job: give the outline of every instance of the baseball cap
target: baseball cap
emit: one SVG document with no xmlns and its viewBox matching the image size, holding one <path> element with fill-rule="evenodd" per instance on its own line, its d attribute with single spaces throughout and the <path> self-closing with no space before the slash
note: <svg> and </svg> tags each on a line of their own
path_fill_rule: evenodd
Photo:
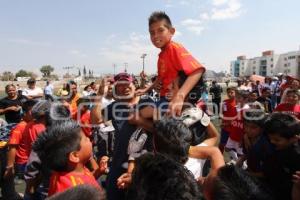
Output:
<svg viewBox="0 0 300 200">
<path fill-rule="evenodd" d="M 121 81 L 126 81 L 133 82 L 134 79 L 133 78 L 130 74 L 123 72 L 124 73 L 120 73 L 114 76 L 114 82 Z"/>
</svg>

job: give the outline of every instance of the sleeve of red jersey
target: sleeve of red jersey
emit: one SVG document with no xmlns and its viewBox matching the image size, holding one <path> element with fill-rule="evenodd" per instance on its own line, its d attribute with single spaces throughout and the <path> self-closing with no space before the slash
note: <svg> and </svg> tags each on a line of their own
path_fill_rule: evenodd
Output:
<svg viewBox="0 0 300 200">
<path fill-rule="evenodd" d="M 201 69 L 205 72 L 205 67 L 196 60 L 183 46 L 174 43 L 173 45 L 172 43 L 172 52 L 174 60 L 176 63 L 176 67 L 178 67 L 178 70 L 183 70 L 187 76 L 198 70 Z"/>
<path fill-rule="evenodd" d="M 22 133 L 24 129 L 24 128 L 20 126 L 22 125 L 17 125 L 14 129 L 11 130 L 9 140 L 9 145 L 18 145 L 20 142 Z"/>
</svg>

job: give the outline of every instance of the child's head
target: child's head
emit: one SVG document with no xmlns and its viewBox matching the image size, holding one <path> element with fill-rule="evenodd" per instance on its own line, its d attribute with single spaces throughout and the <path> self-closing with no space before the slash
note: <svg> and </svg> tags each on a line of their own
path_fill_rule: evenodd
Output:
<svg viewBox="0 0 300 200">
<path fill-rule="evenodd" d="M 172 25 L 171 21 L 167 14 L 165 12 L 157 11 L 158 12 L 153 12 L 149 18 L 149 31 L 151 39 L 152 42 L 154 46 L 158 48 L 162 48 L 168 43 L 172 40 L 171 39 L 175 32 L 175 30 Z"/>
<path fill-rule="evenodd" d="M 244 131 L 246 135 L 250 138 L 254 138 L 258 136 L 263 133 L 264 127 L 264 123 L 266 119 L 266 115 L 264 111 L 262 110 L 249 110 L 244 113 Z"/>
<path fill-rule="evenodd" d="M 33 150 L 37 152 L 42 162 L 49 166 L 52 170 L 57 171 L 71 171 L 79 164 L 84 164 L 91 158 L 92 154 L 92 145 L 90 141 L 81 130 L 81 129 L 78 123 L 72 120 L 67 120 L 60 123 L 56 123 L 47 129 L 47 131 L 39 135 L 37 139 L 33 145 Z"/>
<path fill-rule="evenodd" d="M 263 88 L 262 91 L 262 97 L 266 97 L 265 98 L 270 96 L 271 95 L 271 91 L 270 88 Z"/>
<path fill-rule="evenodd" d="M 299 137 L 296 136 L 300 134 L 300 124 L 298 120 L 293 116 L 289 114 L 285 113 L 272 113 L 268 118 L 265 123 L 265 131 L 269 138 L 271 143 L 273 143 L 276 147 L 279 150 L 287 148 L 297 142 L 298 138 Z"/>
<path fill-rule="evenodd" d="M 196 181 L 193 176 L 184 166 L 177 162 L 167 156 L 160 154 L 155 154 L 147 153 L 136 159 L 136 164 L 132 176 L 132 182 L 129 189 L 128 194 L 128 199 L 136 200 L 145 199 L 154 199 L 158 200 L 167 199 L 176 199 L 180 200 L 187 199 L 201 199 L 200 194 L 201 194 L 197 185 Z"/>
<path fill-rule="evenodd" d="M 250 91 L 249 98 L 249 102 L 255 102 L 257 100 L 258 96 L 256 91 L 252 91 L 251 93 Z"/>
<path fill-rule="evenodd" d="M 226 92 L 227 90 L 227 95 L 229 99 L 234 99 L 236 94 L 236 88 L 232 87 L 231 87 L 227 88 Z"/>
<path fill-rule="evenodd" d="M 206 179 L 203 187 L 205 199 L 210 200 L 238 200 L 242 199 L 255 200 L 269 200 L 274 199 L 270 195 L 259 182 L 245 171 L 244 170 L 233 165 L 225 165 L 218 170 L 217 173 L 211 173 Z"/>
<path fill-rule="evenodd" d="M 236 100 L 236 104 L 240 104 L 242 106 L 248 102 L 249 94 L 249 92 L 245 90 L 236 90 L 236 94 L 235 98 Z"/>
<path fill-rule="evenodd" d="M 190 145 L 192 139 L 192 135 L 189 129 L 182 121 L 171 118 L 164 117 L 160 120 L 155 122 L 154 126 L 155 128 L 155 132 L 153 135 L 153 140 L 154 144 L 153 144 L 155 151 L 170 157 L 176 161 L 181 163 L 185 163 L 188 158 L 188 153 Z"/>
<path fill-rule="evenodd" d="M 85 112 L 89 109 L 91 101 L 90 98 L 86 97 L 82 97 L 78 99 L 77 102 L 76 102 L 79 109 L 81 113 Z"/>
<path fill-rule="evenodd" d="M 45 100 L 41 100 L 39 101 L 32 107 L 32 111 L 31 112 L 34 119 L 34 120 L 42 122 L 50 115 L 51 105 L 52 105 L 50 101 Z"/>
<path fill-rule="evenodd" d="M 37 102 L 36 100 L 28 100 L 24 102 L 22 106 L 23 114 L 23 120 L 27 122 L 32 120 L 33 119 L 31 111 L 33 107 Z"/>
<path fill-rule="evenodd" d="M 300 98 L 300 94 L 299 90 L 295 90 L 291 89 L 292 90 L 288 90 L 286 93 L 286 102 L 290 104 L 294 105 L 298 103 Z"/>
</svg>

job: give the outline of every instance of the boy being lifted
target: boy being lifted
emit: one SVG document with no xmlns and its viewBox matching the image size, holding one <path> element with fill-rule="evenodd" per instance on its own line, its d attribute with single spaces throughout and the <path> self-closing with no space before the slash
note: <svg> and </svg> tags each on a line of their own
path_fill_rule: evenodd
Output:
<svg viewBox="0 0 300 200">
<path fill-rule="evenodd" d="M 183 102 L 189 92 L 199 81 L 205 71 L 205 69 L 183 46 L 172 41 L 172 38 L 175 32 L 175 29 L 172 25 L 170 18 L 163 12 L 153 12 L 149 19 L 149 31 L 151 40 L 154 46 L 161 49 L 158 61 L 158 78 L 153 83 L 153 84 L 144 89 L 137 91 L 137 96 L 146 93 L 152 89 L 161 85 L 160 94 L 160 100 L 158 101 L 156 106 L 161 109 L 168 109 L 168 115 L 179 116 L 181 113 Z M 183 71 L 188 77 L 181 87 L 176 89 L 172 86 L 177 78 L 179 71 Z M 148 106 L 141 110 L 140 114 L 142 118 L 152 118 L 154 111 L 152 107 Z M 166 98 L 171 95 L 171 99 Z"/>
</svg>

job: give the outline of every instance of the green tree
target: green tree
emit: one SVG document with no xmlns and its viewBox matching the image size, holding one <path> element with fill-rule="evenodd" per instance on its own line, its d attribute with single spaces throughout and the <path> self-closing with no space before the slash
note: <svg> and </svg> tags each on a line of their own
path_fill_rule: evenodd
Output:
<svg viewBox="0 0 300 200">
<path fill-rule="evenodd" d="M 50 77 L 52 71 L 53 73 L 54 69 L 51 65 L 45 65 L 41 67 L 40 70 L 43 75 L 43 77 Z"/>
<path fill-rule="evenodd" d="M 79 78 L 81 75 L 81 71 L 82 70 L 78 69 L 78 74 Z"/>
<path fill-rule="evenodd" d="M 4 71 L 2 74 L 1 79 L 3 81 L 13 81 L 15 76 L 14 75 L 12 72 L 8 71 Z"/>
<path fill-rule="evenodd" d="M 30 73 L 25 70 L 22 69 L 18 71 L 15 75 L 17 77 L 29 77 L 30 75 Z"/>
<path fill-rule="evenodd" d="M 85 65 L 83 71 L 84 79 L 86 77 L 86 73 L 87 73 Z"/>
</svg>

